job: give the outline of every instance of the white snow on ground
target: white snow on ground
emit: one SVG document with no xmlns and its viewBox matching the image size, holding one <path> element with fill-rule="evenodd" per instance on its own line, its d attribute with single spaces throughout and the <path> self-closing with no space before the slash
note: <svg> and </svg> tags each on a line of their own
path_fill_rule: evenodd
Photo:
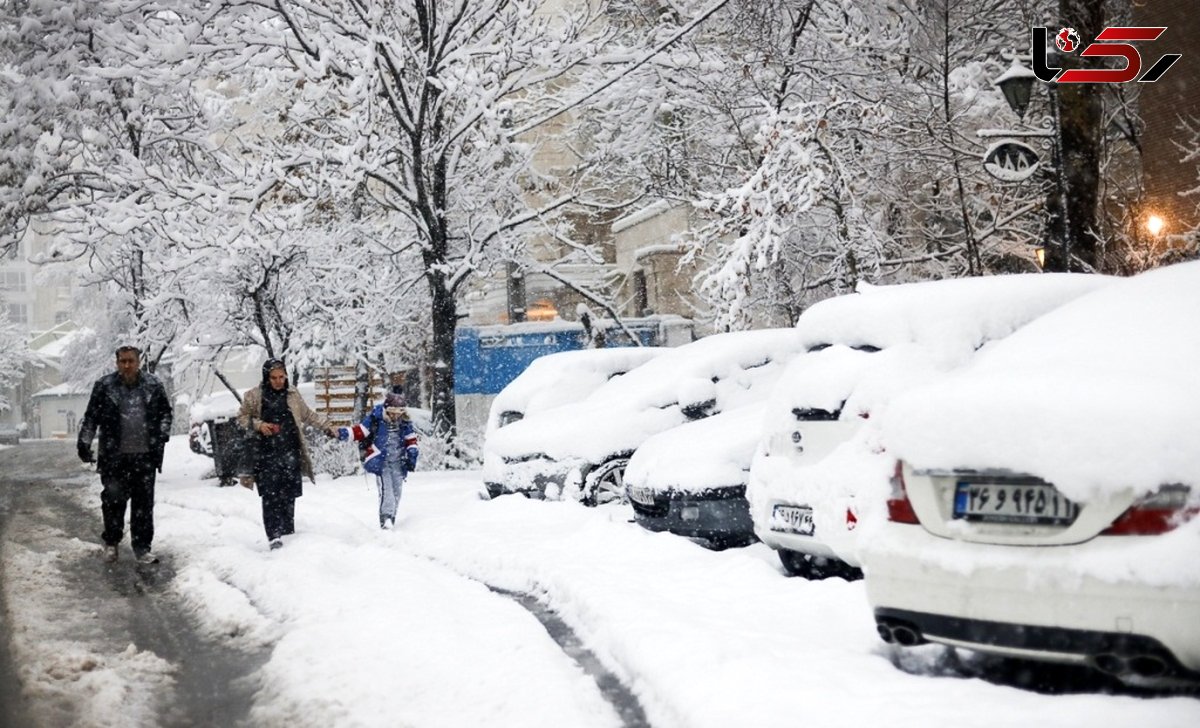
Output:
<svg viewBox="0 0 1200 728">
<path fill-rule="evenodd" d="M 895 668 L 876 634 L 861 582 L 786 579 L 764 546 L 713 553 L 672 535 L 650 533 L 629 522 L 632 512 L 620 505 L 589 510 L 573 502 L 530 501 L 516 495 L 480 502 L 478 473 L 416 473 L 406 487 L 397 531 L 384 533 L 377 528 L 374 490 L 361 475 L 309 484 L 297 508 L 297 532 L 280 551 L 267 551 L 256 494 L 199 478 L 211 461 L 188 451 L 185 438 L 173 439 L 158 490 L 156 551 L 169 555 L 179 573 L 174 585 L 207 631 L 238 644 L 271 646 L 252 720 L 259 726 L 611 726 L 620 724 L 591 679 L 557 648 L 533 615 L 483 585 L 533 593 L 560 614 L 592 651 L 638 695 L 652 724 L 661 728 L 795 725 L 838 726 L 1118 726 L 1193 727 L 1200 724 L 1200 701 L 1182 697 L 1149 699 L 1091 694 L 1048 696 L 979 681 L 914 675 Z M 54 590 L 54 574 L 29 568 L 22 581 L 34 604 Z M 70 643 L 22 644 L 25 663 L 71 654 Z M 95 700 L 96 726 L 120 714 L 111 702 Z M 940 648 L 926 647 L 910 659 L 917 663 L 941 656 Z M 85 496 L 94 506 L 98 485 Z"/>
</svg>

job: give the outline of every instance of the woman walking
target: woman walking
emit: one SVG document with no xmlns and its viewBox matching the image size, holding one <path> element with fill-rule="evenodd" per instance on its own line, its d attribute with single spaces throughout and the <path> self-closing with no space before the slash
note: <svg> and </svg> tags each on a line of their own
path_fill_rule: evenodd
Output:
<svg viewBox="0 0 1200 728">
<path fill-rule="evenodd" d="M 310 409 L 296 390 L 289 385 L 285 363 L 279 359 L 268 359 L 262 367 L 262 383 L 248 391 L 244 397 L 238 419 L 239 424 L 251 434 L 250 451 L 254 459 L 253 475 L 245 474 L 240 479 L 243 486 L 252 488 L 257 485 L 262 504 L 263 524 L 271 549 L 282 547 L 282 537 L 294 533 L 294 517 L 295 499 L 302 495 L 302 475 L 315 482 L 309 453 L 301 427 L 307 425 L 321 430 L 331 437 L 336 437 L 337 433 L 328 421 Z"/>
</svg>

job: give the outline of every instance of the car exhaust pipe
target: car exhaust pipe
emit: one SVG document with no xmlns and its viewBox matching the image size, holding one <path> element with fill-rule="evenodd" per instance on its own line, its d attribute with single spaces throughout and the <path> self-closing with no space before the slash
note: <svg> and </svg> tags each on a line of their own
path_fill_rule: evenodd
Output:
<svg viewBox="0 0 1200 728">
<path fill-rule="evenodd" d="M 1169 671 L 1169 667 L 1165 660 L 1156 655 L 1148 654 L 1131 657 L 1127 659 L 1127 664 L 1130 671 L 1137 676 L 1144 678 L 1155 678 L 1163 676 Z"/>
<path fill-rule="evenodd" d="M 888 624 L 880 622 L 876 625 L 878 634 L 885 643 L 892 644 L 895 642 L 895 638 L 893 634 L 892 629 Z"/>
<path fill-rule="evenodd" d="M 902 646 L 909 647 L 925 643 L 925 639 L 915 627 L 904 622 L 886 621 L 878 621 L 876 627 L 881 639 L 889 644 L 898 644 Z"/>
<path fill-rule="evenodd" d="M 1142 678 L 1157 678 L 1165 675 L 1170 671 L 1170 667 L 1166 660 L 1155 654 L 1122 655 L 1110 653 L 1104 653 L 1092 657 L 1092 664 L 1100 671 L 1115 677 L 1125 677 L 1134 676 Z"/>
<path fill-rule="evenodd" d="M 914 629 L 904 624 L 897 624 L 892 627 L 892 634 L 897 643 L 906 647 L 914 646 L 922 643 L 926 640 Z"/>
</svg>

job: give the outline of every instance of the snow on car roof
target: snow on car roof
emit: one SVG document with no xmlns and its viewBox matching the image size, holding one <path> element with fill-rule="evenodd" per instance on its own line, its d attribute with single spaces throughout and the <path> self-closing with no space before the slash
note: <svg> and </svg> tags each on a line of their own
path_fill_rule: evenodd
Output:
<svg viewBox="0 0 1200 728">
<path fill-rule="evenodd" d="M 810 307 L 801 317 L 797 325 L 811 343 L 841 343 L 851 346 L 864 344 L 882 348 L 908 342 L 975 348 L 985 341 L 1005 336 L 1042 313 L 1082 294 L 1113 282 L 1113 277 L 1076 274 L 1023 274 L 930 281 L 886 286 L 860 285 L 857 293 L 824 300 Z"/>
<path fill-rule="evenodd" d="M 798 406 L 808 409 L 820 409 L 832 412 L 838 411 L 857 385 L 863 373 L 873 362 L 878 353 L 856 349 L 840 344 L 836 345 L 798 357 L 791 361 L 776 386 L 777 392 L 772 397 L 772 412 L 777 411 L 790 421 L 794 419 L 790 411 Z"/>
<path fill-rule="evenodd" d="M 582 399 L 616 375 L 625 373 L 666 351 L 664 347 L 616 347 L 611 348 L 558 352 L 537 358 L 496 396 L 491 405 L 487 427 L 489 433 L 497 427 L 500 414 L 506 411 L 515 411 L 528 414 Z"/>
<path fill-rule="evenodd" d="M 600 387 L 584 400 L 544 411 L 493 432 L 488 439 L 487 449 L 505 456 L 518 456 L 541 452 L 557 459 L 580 457 L 596 461 L 618 452 L 636 449 L 648 436 L 686 422 L 679 404 L 711 402 L 713 412 L 735 408 L 766 397 L 790 356 L 804 349 L 803 339 L 795 329 L 770 329 L 716 334 L 670 350 Z"/>
<path fill-rule="evenodd" d="M 853 414 L 871 411 L 895 394 L 967 362 L 981 345 L 1010 334 L 1048 310 L 1119 279 L 1106 276 L 1054 274 L 1028 274 L 932 281 L 889 286 L 860 286 L 860 292 L 817 303 L 802 316 L 797 326 L 811 340 L 835 345 L 793 360 L 778 383 L 767 414 L 769 430 L 790 430 L 794 424 L 793 408 L 839 410 L 845 401 Z M 849 346 L 880 347 L 882 351 L 869 353 Z"/>
<path fill-rule="evenodd" d="M 795 329 L 764 329 L 711 335 L 675 349 L 647 363 L 633 372 L 609 383 L 589 396 L 590 401 L 621 400 L 632 406 L 660 406 L 667 403 L 696 398 L 696 388 L 711 390 L 721 382 L 713 382 L 714 378 L 723 381 L 734 378 L 739 385 L 747 383 L 738 375 L 768 363 L 785 361 L 804 348 L 804 342 Z"/>
<path fill-rule="evenodd" d="M 1125 488 L 1145 492 L 1167 483 L 1200 484 L 1200 389 L 1194 376 L 1200 356 L 1200 329 L 1194 322 L 1200 307 L 1200 262 L 1189 262 L 1147 272 L 1077 299 L 1031 323 L 1003 341 L 991 345 L 975 362 L 940 383 L 907 392 L 892 403 L 883 423 L 886 447 L 918 468 L 1004 468 L 1037 475 L 1051 481 L 1073 500 L 1088 501 Z"/>
</svg>

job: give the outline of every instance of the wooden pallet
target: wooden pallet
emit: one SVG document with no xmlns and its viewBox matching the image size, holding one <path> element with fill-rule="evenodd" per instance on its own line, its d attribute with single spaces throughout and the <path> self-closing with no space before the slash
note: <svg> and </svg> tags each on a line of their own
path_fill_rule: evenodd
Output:
<svg viewBox="0 0 1200 728">
<path fill-rule="evenodd" d="M 337 426 L 347 426 L 357 423 L 354 410 L 357 382 L 355 368 L 351 366 L 317 367 L 314 372 L 314 394 L 316 402 L 315 410 Z M 367 370 L 367 381 L 369 388 L 368 404 L 373 404 L 383 397 L 387 387 L 385 376 L 373 370 Z"/>
</svg>

